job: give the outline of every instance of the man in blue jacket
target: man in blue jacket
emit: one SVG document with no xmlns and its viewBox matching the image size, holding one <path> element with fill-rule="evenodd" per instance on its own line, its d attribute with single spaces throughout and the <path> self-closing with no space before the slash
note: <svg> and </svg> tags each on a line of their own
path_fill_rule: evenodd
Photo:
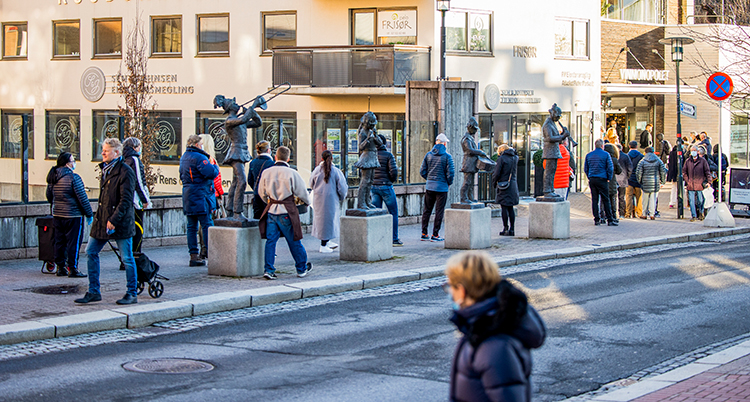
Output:
<svg viewBox="0 0 750 402">
<path fill-rule="evenodd" d="M 602 139 L 595 140 L 595 149 L 585 156 L 584 172 L 588 178 L 592 197 L 592 211 L 594 218 L 595 225 L 600 225 L 599 204 L 601 199 L 605 210 L 608 226 L 618 226 L 613 217 L 611 208 L 610 199 L 608 195 L 608 182 L 614 179 L 614 166 L 612 162 L 610 154 L 604 150 L 604 143 Z"/>
<path fill-rule="evenodd" d="M 642 214 L 642 188 L 636 177 L 635 171 L 638 164 L 644 156 L 641 152 L 637 150 L 638 143 L 632 140 L 629 144 L 630 151 L 627 153 L 631 160 L 632 168 L 631 174 L 628 180 L 628 186 L 626 192 L 626 212 L 624 216 L 627 218 L 639 218 Z"/>
<path fill-rule="evenodd" d="M 420 174 L 426 181 L 424 201 L 425 201 L 422 217 L 422 233 L 421 240 L 438 242 L 445 240 L 438 235 L 442 224 L 449 186 L 452 184 L 455 172 L 453 157 L 447 153 L 446 146 L 449 140 L 445 134 L 441 133 L 436 137 L 436 144 L 431 151 L 427 153 L 421 165 Z M 434 207 L 435 209 L 435 219 L 433 227 L 433 233 L 431 237 L 428 234 L 428 228 L 430 216 Z"/>
<path fill-rule="evenodd" d="M 179 172 L 183 187 L 182 191 L 183 211 L 187 218 L 187 239 L 190 256 L 189 266 L 203 266 L 207 263 L 199 256 L 197 229 L 199 221 L 203 232 L 203 237 L 208 245 L 208 228 L 214 225 L 210 214 L 216 207 L 216 201 L 214 193 L 213 181 L 219 172 L 219 167 L 209 162 L 209 155 L 202 149 L 204 140 L 198 135 L 193 134 L 188 137 L 186 150 L 180 160 Z"/>
</svg>

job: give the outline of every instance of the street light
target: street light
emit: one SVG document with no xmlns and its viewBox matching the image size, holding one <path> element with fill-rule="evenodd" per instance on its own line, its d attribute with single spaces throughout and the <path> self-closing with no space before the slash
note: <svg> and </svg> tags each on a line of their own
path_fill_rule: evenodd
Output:
<svg viewBox="0 0 750 402">
<path fill-rule="evenodd" d="M 676 92 L 677 114 L 677 154 L 678 158 L 677 193 L 678 207 L 677 215 L 678 219 L 683 218 L 683 207 L 684 203 L 683 198 L 683 174 L 682 170 L 683 160 L 683 156 L 681 126 L 681 110 L 680 87 L 679 65 L 683 58 L 683 46 L 694 43 L 694 39 L 687 37 L 668 37 L 660 40 L 659 43 L 666 46 L 671 46 L 672 61 L 676 63 Z"/>
<path fill-rule="evenodd" d="M 450 0 L 436 0 L 437 10 L 441 12 L 441 39 L 440 62 L 440 73 L 439 80 L 446 80 L 445 69 L 446 38 L 446 33 L 445 18 L 446 12 L 450 10 Z"/>
</svg>

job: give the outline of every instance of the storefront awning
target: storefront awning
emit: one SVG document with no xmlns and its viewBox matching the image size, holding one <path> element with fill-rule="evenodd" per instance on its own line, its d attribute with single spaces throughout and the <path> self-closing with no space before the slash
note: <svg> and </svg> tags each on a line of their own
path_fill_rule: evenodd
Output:
<svg viewBox="0 0 750 402">
<path fill-rule="evenodd" d="M 601 93 L 608 95 L 634 95 L 657 94 L 676 94 L 676 85 L 648 84 L 633 84 L 603 83 L 601 86 Z M 694 94 L 696 90 L 696 87 L 680 85 L 680 94 Z"/>
</svg>

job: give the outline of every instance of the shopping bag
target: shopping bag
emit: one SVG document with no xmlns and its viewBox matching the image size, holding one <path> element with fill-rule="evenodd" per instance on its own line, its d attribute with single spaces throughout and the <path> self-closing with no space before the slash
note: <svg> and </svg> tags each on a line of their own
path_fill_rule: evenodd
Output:
<svg viewBox="0 0 750 402">
<path fill-rule="evenodd" d="M 706 209 L 711 208 L 714 204 L 714 190 L 711 186 L 707 187 L 702 190 L 704 198 L 704 209 Z"/>
</svg>

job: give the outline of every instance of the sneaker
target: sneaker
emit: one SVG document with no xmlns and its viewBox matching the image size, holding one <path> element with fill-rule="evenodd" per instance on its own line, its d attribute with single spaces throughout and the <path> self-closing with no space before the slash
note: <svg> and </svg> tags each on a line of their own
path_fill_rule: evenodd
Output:
<svg viewBox="0 0 750 402">
<path fill-rule="evenodd" d="M 327 246 L 320 246 L 319 251 L 321 253 L 332 253 L 333 251 L 333 249 Z"/>
<path fill-rule="evenodd" d="M 88 292 L 87 291 L 83 298 L 75 299 L 74 301 L 75 303 L 84 304 L 91 302 L 102 301 L 101 294 L 96 294 Z"/>
<path fill-rule="evenodd" d="M 697 218 L 696 217 L 692 217 L 690 220 L 690 222 L 693 222 L 697 220 Z"/>
<path fill-rule="evenodd" d="M 422 234 L 421 239 L 421 241 L 428 241 L 430 240 L 430 236 L 426 234 Z"/>
<path fill-rule="evenodd" d="M 651 220 L 655 220 L 655 216 L 651 216 L 650 218 Z"/>
<path fill-rule="evenodd" d="M 331 249 L 336 249 L 339 245 L 337 243 L 330 241 L 329 240 L 326 246 Z"/>
<path fill-rule="evenodd" d="M 264 278 L 267 280 L 273 280 L 277 279 L 277 275 L 276 277 L 275 273 L 269 273 L 267 272 L 263 274 L 263 278 Z"/>
<path fill-rule="evenodd" d="M 397 239 L 393 241 L 393 247 L 401 247 L 403 246 L 403 242 L 398 239 Z"/>
<path fill-rule="evenodd" d="M 441 242 L 445 240 L 445 239 L 439 236 L 437 236 L 433 235 L 430 239 L 431 242 Z"/>
<path fill-rule="evenodd" d="M 308 262 L 306 268 L 306 270 L 302 273 L 298 273 L 296 277 L 303 278 L 308 275 L 308 274 L 312 269 L 312 263 L 310 262 Z"/>
<path fill-rule="evenodd" d="M 660 212 L 658 211 L 656 211 L 654 215 L 654 217 L 660 217 Z"/>
<path fill-rule="evenodd" d="M 597 221 L 594 222 L 595 226 L 597 226 L 601 225 L 601 222 L 597 220 Z"/>
<path fill-rule="evenodd" d="M 609 223 L 608 221 L 608 226 L 619 226 L 619 224 L 617 222 L 611 221 Z"/>
</svg>

